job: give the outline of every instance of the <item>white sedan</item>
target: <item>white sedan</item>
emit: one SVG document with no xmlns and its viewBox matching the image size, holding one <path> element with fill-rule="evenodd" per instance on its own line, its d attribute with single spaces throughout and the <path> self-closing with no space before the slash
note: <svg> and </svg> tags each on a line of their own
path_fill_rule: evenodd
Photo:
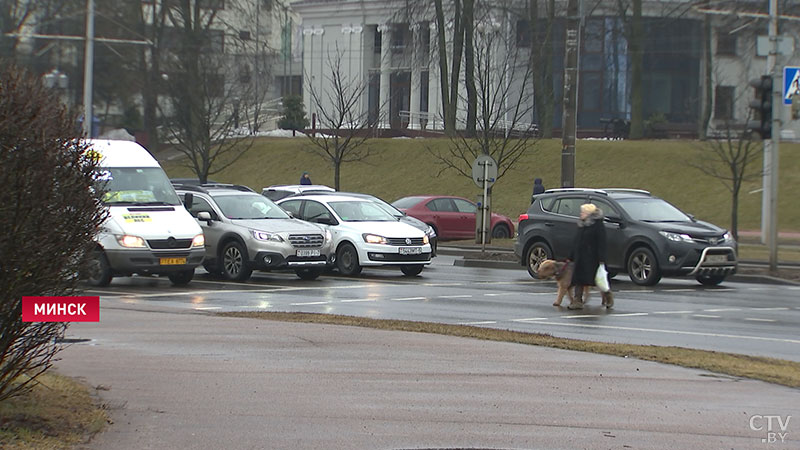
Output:
<svg viewBox="0 0 800 450">
<path fill-rule="evenodd" d="M 305 195 L 301 197 L 289 197 L 276 202 L 295 217 L 327 227 L 331 231 L 333 245 L 336 250 L 335 264 L 340 273 L 349 276 L 358 275 L 364 266 L 375 266 L 392 265 L 399 266 L 405 276 L 417 276 L 431 260 L 431 248 L 426 232 L 398 220 L 372 201 L 362 198 L 343 195 Z"/>
</svg>

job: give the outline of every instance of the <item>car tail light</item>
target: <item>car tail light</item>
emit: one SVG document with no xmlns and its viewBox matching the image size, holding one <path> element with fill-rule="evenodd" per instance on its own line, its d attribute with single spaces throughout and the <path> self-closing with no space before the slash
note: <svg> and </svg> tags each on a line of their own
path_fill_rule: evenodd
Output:
<svg viewBox="0 0 800 450">
<path fill-rule="evenodd" d="M 528 220 L 529 218 L 528 214 L 520 214 L 518 218 L 518 222 L 521 222 L 525 220 Z"/>
</svg>

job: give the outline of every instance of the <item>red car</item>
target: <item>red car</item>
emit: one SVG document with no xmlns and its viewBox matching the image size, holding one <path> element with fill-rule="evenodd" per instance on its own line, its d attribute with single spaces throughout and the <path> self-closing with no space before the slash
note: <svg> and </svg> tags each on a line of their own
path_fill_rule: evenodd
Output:
<svg viewBox="0 0 800 450">
<path fill-rule="evenodd" d="M 476 217 L 477 207 L 475 203 L 461 197 L 449 196 L 412 196 L 401 198 L 391 204 L 408 215 L 416 218 L 432 226 L 439 239 L 475 239 Z M 509 238 L 514 236 L 514 226 L 511 220 L 503 215 L 492 213 L 491 218 L 491 230 L 493 238 Z"/>
</svg>

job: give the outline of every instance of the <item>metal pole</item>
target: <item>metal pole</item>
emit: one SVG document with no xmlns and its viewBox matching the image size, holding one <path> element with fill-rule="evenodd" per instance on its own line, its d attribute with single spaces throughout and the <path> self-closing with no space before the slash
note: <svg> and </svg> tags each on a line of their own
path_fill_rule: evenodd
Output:
<svg viewBox="0 0 800 450">
<path fill-rule="evenodd" d="M 486 218 L 488 210 L 487 202 L 488 200 L 488 169 L 489 163 L 484 161 L 483 166 L 483 191 L 481 221 L 481 236 L 482 252 L 486 251 L 487 224 Z"/>
<path fill-rule="evenodd" d="M 563 109 L 562 122 L 562 162 L 561 187 L 575 187 L 575 150 L 577 119 L 577 91 L 579 71 L 580 27 L 580 15 L 579 0 L 568 0 L 565 49 Z"/>
<path fill-rule="evenodd" d="M 764 192 L 769 191 L 769 202 L 764 204 L 768 210 L 768 229 L 769 263 L 770 273 L 777 273 L 778 239 L 777 208 L 778 187 L 779 145 L 781 135 L 781 113 L 784 109 L 782 95 L 782 70 L 777 70 L 776 61 L 778 53 L 777 30 L 778 26 L 777 7 L 777 0 L 770 0 L 770 13 L 769 36 L 772 47 L 768 58 L 771 62 L 770 71 L 773 77 L 772 108 L 772 121 L 771 136 L 772 146 L 769 156 L 769 170 L 765 172 L 769 183 L 765 188 Z M 765 163 L 768 157 L 765 152 Z"/>
<path fill-rule="evenodd" d="M 84 60 L 84 74 L 83 99 L 84 107 L 83 130 L 86 136 L 92 138 L 93 113 L 92 109 L 93 71 L 94 41 L 94 0 L 87 0 L 86 31 L 85 51 Z"/>
<path fill-rule="evenodd" d="M 254 74 L 254 98 L 255 106 L 253 116 L 253 126 L 252 131 L 255 135 L 259 130 L 259 112 L 261 105 L 259 98 L 259 84 L 260 70 L 259 61 L 260 45 L 259 41 L 260 27 L 260 6 L 261 0 L 256 0 L 256 18 L 255 41 L 255 48 L 254 63 L 255 67 Z"/>
</svg>

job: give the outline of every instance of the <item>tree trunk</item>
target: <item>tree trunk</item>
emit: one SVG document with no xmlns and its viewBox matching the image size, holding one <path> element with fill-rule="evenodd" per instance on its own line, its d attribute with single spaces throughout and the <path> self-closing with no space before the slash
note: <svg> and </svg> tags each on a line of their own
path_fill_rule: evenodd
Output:
<svg viewBox="0 0 800 450">
<path fill-rule="evenodd" d="M 474 38 L 474 0 L 464 0 L 464 16 L 463 20 L 464 38 L 465 68 L 465 79 L 467 94 L 467 115 L 466 132 L 469 137 L 475 136 L 477 115 L 477 92 L 475 82 L 475 61 Z"/>
<path fill-rule="evenodd" d="M 530 62 L 533 73 L 532 81 L 534 89 L 534 99 L 539 130 L 543 138 L 552 138 L 555 101 L 553 89 L 552 69 L 553 65 L 552 28 L 554 20 L 555 0 L 549 0 L 549 10 L 546 24 L 543 29 L 539 21 L 538 0 L 528 0 L 528 10 L 531 33 L 530 54 Z"/>
<path fill-rule="evenodd" d="M 709 125 L 712 113 L 714 92 L 713 85 L 712 66 L 713 62 L 712 49 L 712 27 L 710 15 L 706 15 L 704 19 L 704 48 L 705 70 L 705 81 L 703 84 L 703 96 L 704 100 L 702 116 L 698 124 L 698 135 L 702 140 L 706 139 Z"/>
<path fill-rule="evenodd" d="M 631 54 L 631 122 L 630 139 L 640 139 L 644 137 L 643 110 L 643 88 L 642 84 L 643 72 L 643 56 L 644 34 L 642 14 L 642 0 L 633 0 L 633 11 L 632 24 L 629 42 L 629 46 Z"/>
</svg>

